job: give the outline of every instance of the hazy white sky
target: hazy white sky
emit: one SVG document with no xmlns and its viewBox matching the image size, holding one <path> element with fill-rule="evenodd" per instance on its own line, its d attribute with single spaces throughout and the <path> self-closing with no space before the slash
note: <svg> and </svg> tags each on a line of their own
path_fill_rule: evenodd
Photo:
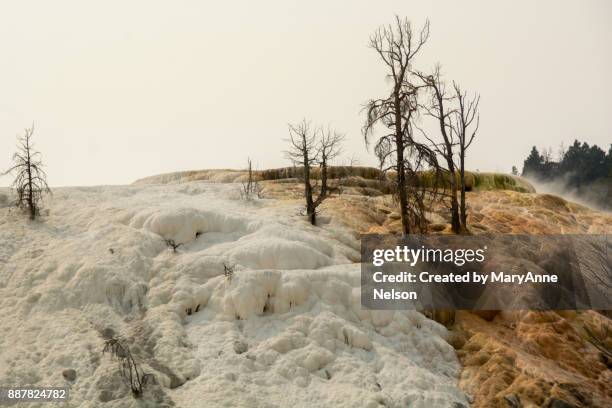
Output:
<svg viewBox="0 0 612 408">
<path fill-rule="evenodd" d="M 287 165 L 282 153 L 288 123 L 306 117 L 323 124 L 329 124 L 347 134 L 346 157 L 354 155 L 364 164 L 375 164 L 374 155 L 366 151 L 360 130 L 364 117 L 360 110 L 368 98 L 385 95 L 388 85 L 378 56 L 367 47 L 368 37 L 379 25 L 390 22 L 396 13 L 421 25 L 427 17 L 431 20 L 431 39 L 416 64 L 420 69 L 430 69 L 439 60 L 446 76 L 481 94 L 481 130 L 469 156 L 469 169 L 509 171 L 513 163 L 520 167 L 531 146 L 557 146 L 577 138 L 607 147 L 612 140 L 610 121 L 612 110 L 612 1 L 418 1 L 208 1 L 1 1 L 0 15 L 0 170 L 9 167 L 17 135 L 34 120 L 36 146 L 42 151 L 51 185 L 125 184 L 147 175 L 187 169 L 244 167 L 248 155 L 260 169 Z M 8 185 L 11 179 L 2 177 L 0 185 Z"/>
</svg>

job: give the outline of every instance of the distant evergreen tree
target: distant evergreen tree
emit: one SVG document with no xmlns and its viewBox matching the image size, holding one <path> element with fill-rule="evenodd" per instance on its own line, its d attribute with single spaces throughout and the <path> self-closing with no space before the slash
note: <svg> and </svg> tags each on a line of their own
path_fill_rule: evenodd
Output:
<svg viewBox="0 0 612 408">
<path fill-rule="evenodd" d="M 513 173 L 511 174 L 517 176 L 518 175 L 518 171 L 517 167 L 513 165 L 512 168 L 511 172 Z"/>
<path fill-rule="evenodd" d="M 525 175 L 541 176 L 543 165 L 544 159 L 540 154 L 535 146 L 533 146 L 530 154 L 524 162 L 523 167 L 522 173 L 525 177 Z"/>
<path fill-rule="evenodd" d="M 567 188 L 576 192 L 601 206 L 608 208 L 612 208 L 612 144 L 607 153 L 596 145 L 591 146 L 587 143 L 576 140 L 567 150 L 562 149 L 561 156 L 558 162 L 552 160 L 550 150 L 544 149 L 544 154 L 540 154 L 534 145 L 523 166 L 523 175 L 534 177 L 544 181 L 561 180 Z"/>
<path fill-rule="evenodd" d="M 572 186 L 577 188 L 586 183 L 589 183 L 597 179 L 607 176 L 606 153 L 596 145 L 590 146 L 585 142 L 581 144 L 578 140 L 575 140 L 561 159 L 559 166 L 559 172 L 567 178 L 568 183 Z"/>
</svg>

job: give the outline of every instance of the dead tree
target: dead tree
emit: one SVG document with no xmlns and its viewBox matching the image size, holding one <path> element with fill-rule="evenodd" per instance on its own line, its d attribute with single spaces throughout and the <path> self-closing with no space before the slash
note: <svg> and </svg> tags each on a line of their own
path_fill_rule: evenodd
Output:
<svg viewBox="0 0 612 408">
<path fill-rule="evenodd" d="M 328 167 L 329 163 L 340 155 L 341 151 L 341 144 L 344 139 L 344 135 L 329 128 L 327 130 L 319 129 L 319 139 L 317 143 L 317 147 L 319 154 L 319 164 L 321 184 L 320 192 L 314 203 L 315 211 L 322 201 L 329 196 L 330 191 L 328 171 Z"/>
<path fill-rule="evenodd" d="M 258 180 L 253 176 L 252 165 L 250 158 L 248 158 L 248 166 L 247 171 L 248 177 L 247 181 L 242 183 L 242 188 L 240 192 L 241 198 L 242 198 L 248 201 L 255 197 L 259 198 L 263 198 L 263 189 Z"/>
<path fill-rule="evenodd" d="M 104 346 L 103 353 L 110 353 L 118 362 L 118 370 L 125 385 L 130 388 L 134 397 L 139 399 L 142 395 L 147 384 L 155 380 L 154 376 L 143 371 L 136 362 L 131 352 L 129 347 L 122 339 L 116 338 L 107 339 Z"/>
<path fill-rule="evenodd" d="M 465 180 L 465 164 L 466 152 L 472 143 L 479 128 L 479 117 L 478 108 L 480 96 L 475 94 L 472 99 L 468 99 L 467 91 L 463 91 L 457 83 L 453 82 L 457 104 L 457 109 L 455 110 L 453 127 L 458 139 L 459 149 L 459 162 L 460 184 L 461 193 L 460 194 L 460 209 L 461 225 L 463 230 L 467 231 L 467 218 L 465 193 L 466 189 Z"/>
<path fill-rule="evenodd" d="M 456 167 L 454 161 L 455 147 L 457 143 L 455 132 L 452 121 L 455 111 L 452 105 L 454 97 L 447 94 L 444 83 L 441 79 L 440 72 L 440 67 L 436 66 L 434 73 L 429 75 L 418 72 L 415 74 L 422 79 L 424 86 L 430 89 L 431 97 L 430 101 L 422 106 L 426 115 L 435 119 L 439 128 L 442 141 L 438 143 L 431 139 L 421 130 L 423 134 L 431 143 L 435 151 L 441 155 L 446 163 L 448 172 L 450 193 L 451 209 L 451 221 L 452 231 L 456 233 L 461 233 L 461 226 L 457 193 L 457 188 Z"/>
<path fill-rule="evenodd" d="M 395 23 L 381 27 L 371 36 L 369 45 L 376 51 L 388 70 L 387 77 L 393 82 L 388 96 L 380 99 L 372 99 L 366 105 L 367 116 L 363 129 L 366 145 L 369 145 L 376 124 L 381 124 L 390 132 L 376 139 L 374 149 L 379 159 L 383 173 L 393 169 L 396 173 L 396 191 L 399 201 L 403 234 L 409 234 L 411 230 L 407 173 L 416 174 L 417 169 L 411 168 L 408 154 L 416 154 L 421 158 L 426 158 L 428 162 L 432 158 L 426 146 L 414 140 L 412 130 L 412 123 L 418 112 L 418 96 L 419 88 L 411 80 L 411 72 L 413 60 L 426 42 L 429 35 L 429 24 L 428 20 L 416 36 L 409 21 L 396 16 Z"/>
<path fill-rule="evenodd" d="M 289 124 L 289 141 L 291 145 L 290 150 L 285 152 L 287 158 L 292 161 L 295 165 L 301 167 L 304 186 L 304 194 L 306 202 L 306 214 L 310 223 L 316 225 L 317 208 L 329 195 L 328 166 L 331 160 L 338 156 L 340 152 L 340 145 L 343 139 L 342 135 L 334 131 L 324 131 L 320 128 L 314 128 L 310 122 L 304 119 L 303 121 L 295 125 Z M 318 197 L 314 198 L 314 188 L 311 181 L 312 175 L 312 168 L 317 165 L 319 166 L 320 176 L 321 182 Z"/>
<path fill-rule="evenodd" d="M 12 185 L 17 194 L 15 205 L 24 210 L 28 211 L 30 220 L 34 220 L 39 213 L 39 204 L 43 197 L 44 193 L 51 193 L 46 180 L 46 174 L 42 168 L 41 154 L 33 148 L 32 141 L 32 137 L 34 130 L 33 124 L 31 128 L 26 128 L 23 136 L 18 139 L 18 150 L 13 157 L 14 165 L 6 171 L 3 175 L 11 173 L 16 175 Z"/>
<path fill-rule="evenodd" d="M 316 135 L 310 122 L 305 119 L 301 123 L 295 125 L 289 124 L 289 141 L 291 144 L 291 149 L 285 152 L 286 157 L 290 160 L 297 166 L 301 166 L 303 171 L 304 194 L 306 202 L 306 213 L 312 225 L 316 224 L 316 209 L 314 205 L 313 192 L 311 181 L 311 169 L 318 159 L 318 153 L 316 143 Z"/>
</svg>

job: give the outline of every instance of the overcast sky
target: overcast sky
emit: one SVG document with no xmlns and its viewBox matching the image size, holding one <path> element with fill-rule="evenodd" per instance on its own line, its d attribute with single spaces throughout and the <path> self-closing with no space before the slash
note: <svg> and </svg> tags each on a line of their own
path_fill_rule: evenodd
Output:
<svg viewBox="0 0 612 408">
<path fill-rule="evenodd" d="M 415 66 L 426 71 L 439 61 L 447 78 L 481 94 L 481 128 L 468 159 L 468 168 L 509 172 L 513 164 L 520 168 L 532 145 L 556 147 L 577 138 L 606 147 L 611 142 L 612 92 L 612 1 L 431 1 L 225 1 L 56 1 L 2 1 L 0 15 L 0 169 L 8 168 L 18 133 L 35 121 L 35 142 L 46 163 L 50 185 L 124 184 L 149 175 L 187 169 L 244 167 L 248 155 L 260 169 L 288 165 L 282 154 L 288 123 L 305 117 L 347 133 L 346 156 L 357 156 L 363 164 L 375 164 L 374 155 L 366 150 L 360 130 L 364 118 L 361 108 L 368 98 L 384 96 L 388 87 L 380 60 L 367 45 L 369 35 L 380 25 L 392 21 L 394 14 L 409 17 L 416 26 L 431 19 L 431 38 Z M 2 177 L 0 185 L 9 185 L 10 178 Z"/>
</svg>

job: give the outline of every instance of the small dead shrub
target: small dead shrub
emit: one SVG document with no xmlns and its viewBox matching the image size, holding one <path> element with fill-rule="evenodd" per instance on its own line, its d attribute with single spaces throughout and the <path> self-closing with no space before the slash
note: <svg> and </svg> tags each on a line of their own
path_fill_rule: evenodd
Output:
<svg viewBox="0 0 612 408">
<path fill-rule="evenodd" d="M 226 263 L 223 264 L 224 268 L 224 274 L 228 282 L 231 282 L 234 272 L 234 269 L 235 265 L 233 264 L 224 264 Z"/>
<path fill-rule="evenodd" d="M 119 372 L 124 383 L 132 392 L 133 398 L 140 398 L 147 384 L 154 382 L 154 376 L 143 371 L 137 364 L 127 344 L 121 339 L 113 337 L 105 341 L 105 345 L 103 351 L 104 354 L 108 353 L 117 360 Z"/>
<path fill-rule="evenodd" d="M 176 253 L 178 248 L 183 244 L 181 243 L 177 243 L 172 239 L 166 239 L 164 240 L 167 246 L 172 249 L 174 253 Z"/>
</svg>

